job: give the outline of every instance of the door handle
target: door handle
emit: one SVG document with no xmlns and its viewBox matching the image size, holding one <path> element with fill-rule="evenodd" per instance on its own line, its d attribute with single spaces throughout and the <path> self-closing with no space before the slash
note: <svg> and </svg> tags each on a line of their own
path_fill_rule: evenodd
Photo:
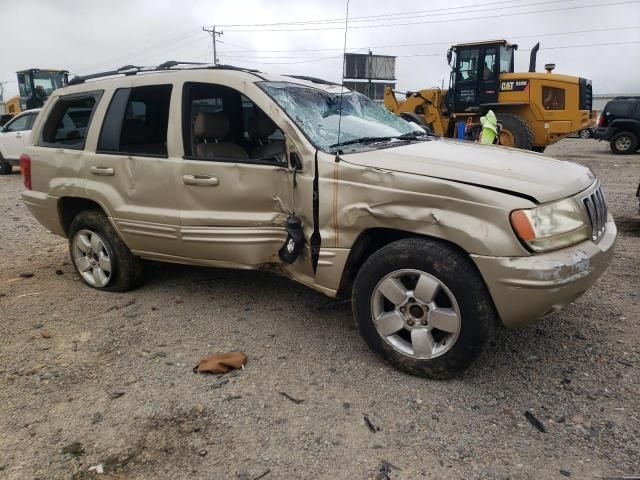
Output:
<svg viewBox="0 0 640 480">
<path fill-rule="evenodd" d="M 16 138 L 22 138 L 22 135 L 19 133 L 17 133 L 15 137 Z"/>
<path fill-rule="evenodd" d="M 113 176 L 114 174 L 114 169 L 110 167 L 100 166 L 91 166 L 89 170 L 93 175 L 104 176 Z"/>
<path fill-rule="evenodd" d="M 204 186 L 216 186 L 220 183 L 217 177 L 206 175 L 197 175 L 187 174 L 183 176 L 183 183 L 187 185 Z"/>
</svg>

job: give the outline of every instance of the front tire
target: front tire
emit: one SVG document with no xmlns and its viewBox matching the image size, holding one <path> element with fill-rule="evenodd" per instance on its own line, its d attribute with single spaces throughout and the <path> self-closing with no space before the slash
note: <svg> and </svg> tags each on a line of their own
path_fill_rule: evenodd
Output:
<svg viewBox="0 0 640 480">
<path fill-rule="evenodd" d="M 72 222 L 69 231 L 69 247 L 72 261 L 79 275 L 86 284 L 96 289 L 117 292 L 125 292 L 137 286 L 142 274 L 142 262 L 138 257 L 134 256 L 118 235 L 106 216 L 100 210 L 85 210 L 77 215 Z"/>
<path fill-rule="evenodd" d="M 582 139 L 587 139 L 592 138 L 593 134 L 591 130 L 592 129 L 583 129 L 578 132 L 578 136 Z"/>
<path fill-rule="evenodd" d="M 1 154 L 0 155 L 0 175 L 8 175 L 12 173 L 13 169 L 11 165 L 5 161 Z"/>
<path fill-rule="evenodd" d="M 415 375 L 439 379 L 450 378 L 467 368 L 486 347 L 495 334 L 498 318 L 491 298 L 477 269 L 465 254 L 441 242 L 429 239 L 412 238 L 394 242 L 373 253 L 359 270 L 354 283 L 352 304 L 355 320 L 367 344 L 396 368 Z"/>
<path fill-rule="evenodd" d="M 614 154 L 630 154 L 635 152 L 638 148 L 638 141 L 637 137 L 634 133 L 630 132 L 621 132 L 613 136 L 610 143 L 610 148 Z"/>
</svg>

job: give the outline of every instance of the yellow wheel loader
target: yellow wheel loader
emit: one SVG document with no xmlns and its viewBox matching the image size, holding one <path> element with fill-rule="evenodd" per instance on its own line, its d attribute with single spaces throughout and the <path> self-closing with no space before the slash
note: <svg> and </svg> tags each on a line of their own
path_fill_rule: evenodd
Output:
<svg viewBox="0 0 640 480">
<path fill-rule="evenodd" d="M 405 93 L 405 100 L 397 100 L 395 91 L 387 86 L 384 96 L 385 106 L 391 111 L 409 121 L 413 121 L 441 136 L 464 138 L 473 140 L 477 139 L 481 131 L 480 117 L 493 109 L 499 124 L 498 142 L 502 145 L 542 152 L 548 146 L 571 134 L 595 125 L 595 116 L 592 107 L 592 81 L 582 78 L 552 73 L 556 65 L 547 63 L 545 73 L 536 72 L 536 60 L 539 44 L 535 45 L 531 52 L 529 73 L 514 73 L 514 53 L 518 46 L 503 40 L 454 45 L 448 50 L 447 59 L 452 68 L 449 90 L 435 88 Z"/>
</svg>

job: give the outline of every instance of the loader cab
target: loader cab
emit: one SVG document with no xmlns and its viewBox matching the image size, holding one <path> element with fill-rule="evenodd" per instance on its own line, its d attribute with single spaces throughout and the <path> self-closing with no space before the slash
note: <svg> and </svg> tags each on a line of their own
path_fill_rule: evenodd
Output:
<svg viewBox="0 0 640 480">
<path fill-rule="evenodd" d="M 40 69 L 33 68 L 16 72 L 17 76 L 20 98 L 20 107 L 21 111 L 42 107 L 44 103 L 54 90 L 66 86 L 68 82 L 68 72 L 64 70 Z"/>
<path fill-rule="evenodd" d="M 480 110 L 481 105 L 498 103 L 499 79 L 501 73 L 514 73 L 514 52 L 518 47 L 504 40 L 497 41 L 463 44 L 452 46 L 449 50 L 447 56 L 451 69 L 450 86 L 446 101 L 449 111 L 453 113 L 474 113 Z"/>
</svg>

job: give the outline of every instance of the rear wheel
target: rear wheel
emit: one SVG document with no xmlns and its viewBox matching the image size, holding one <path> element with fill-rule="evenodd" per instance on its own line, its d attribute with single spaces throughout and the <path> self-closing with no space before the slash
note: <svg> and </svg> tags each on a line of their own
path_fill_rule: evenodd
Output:
<svg viewBox="0 0 640 480">
<path fill-rule="evenodd" d="M 638 149 L 638 140 L 635 134 L 631 132 L 621 132 L 615 135 L 614 135 L 610 143 L 610 148 L 614 154 L 630 154 L 634 152 Z"/>
<path fill-rule="evenodd" d="M 546 146 L 532 146 L 532 148 L 531 150 L 538 153 L 544 153 L 545 149 L 546 151 Z"/>
<path fill-rule="evenodd" d="M 500 145 L 528 150 L 532 150 L 533 136 L 532 131 L 527 122 L 522 118 L 516 115 L 503 113 L 497 115 L 497 121 L 502 126 L 500 134 Z"/>
<path fill-rule="evenodd" d="M 434 378 L 448 378 L 466 369 L 484 349 L 495 334 L 497 318 L 492 300 L 478 271 L 466 255 L 438 241 L 414 238 L 397 241 L 382 248 L 369 257 L 356 276 L 353 291 L 353 308 L 355 319 L 366 342 L 396 368 L 412 374 Z"/>
<path fill-rule="evenodd" d="M 69 246 L 72 261 L 80 277 L 91 287 L 102 290 L 124 292 L 133 288 L 138 285 L 142 272 L 142 261 L 133 254 L 120 238 L 106 216 L 100 210 L 87 210 L 78 214 L 72 222 L 69 231 Z"/>
</svg>

